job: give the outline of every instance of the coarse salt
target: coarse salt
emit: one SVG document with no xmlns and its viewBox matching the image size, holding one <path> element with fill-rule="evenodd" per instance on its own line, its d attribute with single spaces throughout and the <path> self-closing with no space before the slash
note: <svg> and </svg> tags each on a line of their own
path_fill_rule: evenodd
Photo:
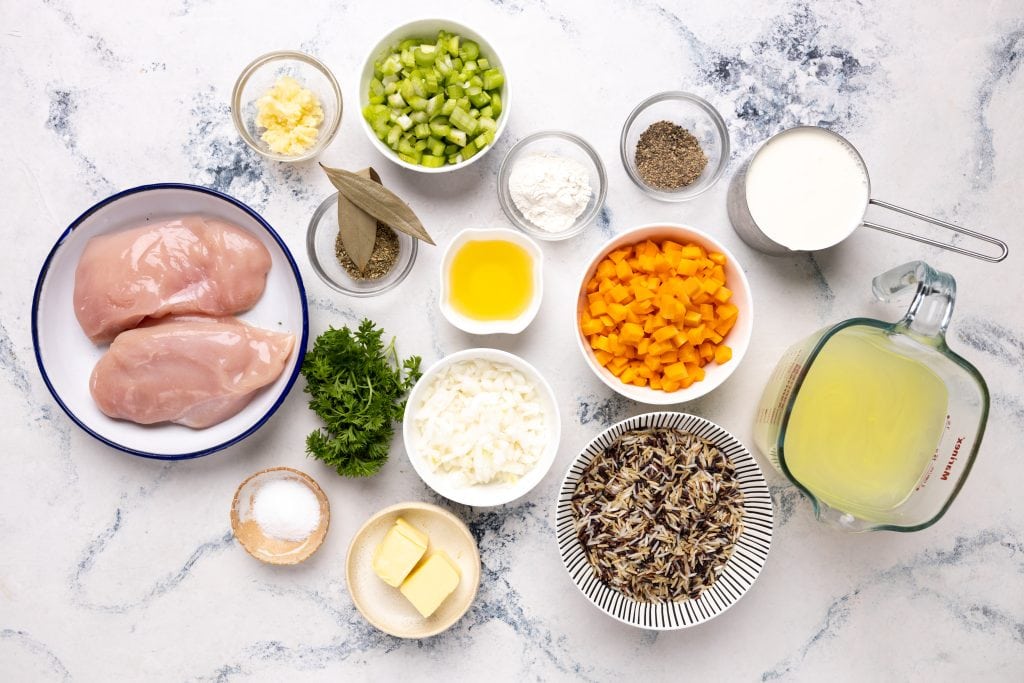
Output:
<svg viewBox="0 0 1024 683">
<path fill-rule="evenodd" d="M 441 371 L 429 384 L 415 413 L 414 422 L 417 434 L 416 450 L 435 472 L 449 473 L 465 485 L 516 481 L 536 466 L 547 444 L 548 432 L 547 419 L 536 386 L 518 370 L 503 363 L 484 360 L 467 360 L 455 363 Z"/>
<path fill-rule="evenodd" d="M 320 503 L 315 494 L 308 486 L 291 479 L 278 479 L 261 485 L 256 492 L 253 503 L 252 512 L 257 524 L 266 535 L 282 540 L 299 541 L 308 538 L 319 525 L 321 520 Z"/>
</svg>

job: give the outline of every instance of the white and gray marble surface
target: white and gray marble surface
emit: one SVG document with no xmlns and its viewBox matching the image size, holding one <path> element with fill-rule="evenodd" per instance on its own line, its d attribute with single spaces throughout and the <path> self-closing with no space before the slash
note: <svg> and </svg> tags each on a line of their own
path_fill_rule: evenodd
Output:
<svg viewBox="0 0 1024 683">
<path fill-rule="evenodd" d="M 0 680 L 335 680 L 470 679 L 517 680 L 1024 680 L 1024 458 L 1024 325 L 1021 220 L 1024 210 L 1024 5 L 1020 0 L 911 3 L 770 0 L 766 2 L 543 1 L 399 3 L 172 0 L 146 3 L 0 0 L 0 128 L 3 132 L 3 283 L 0 298 L 0 410 L 4 416 L 0 480 Z M 830 322 L 861 314 L 894 319 L 901 309 L 871 303 L 870 279 L 891 266 L 920 257 L 957 277 L 960 292 L 948 341 L 989 380 L 993 412 L 971 479 L 945 518 L 921 533 L 846 535 L 816 523 L 807 500 L 765 464 L 776 505 L 775 541 L 766 568 L 751 592 L 728 613 L 696 629 L 658 634 L 626 627 L 600 613 L 574 588 L 560 563 L 553 537 L 553 500 L 566 465 L 593 434 L 615 420 L 646 410 L 612 395 L 586 368 L 571 338 L 574 287 L 583 261 L 603 240 L 630 226 L 661 220 L 689 223 L 719 236 L 736 254 L 750 277 L 758 310 L 751 351 L 725 386 L 683 408 L 723 424 L 750 446 L 754 405 L 777 359 L 789 344 Z M 479 343 L 511 350 L 536 364 L 553 383 L 563 410 L 563 440 L 554 469 L 530 496 L 500 509 L 468 509 L 442 502 L 418 480 L 396 438 L 390 462 L 376 478 L 345 480 L 304 454 L 304 435 L 316 425 L 298 383 L 284 407 L 254 436 L 223 452 L 191 462 L 165 463 L 134 458 L 101 445 L 73 425 L 48 394 L 35 364 L 29 326 L 32 287 L 47 252 L 68 223 L 91 204 L 121 189 L 157 181 L 188 181 L 230 193 L 259 210 L 280 233 L 299 261 L 309 296 L 311 333 L 369 316 L 399 337 L 400 350 L 432 360 Z M 345 299 L 322 284 L 308 265 L 303 241 L 309 216 L 331 188 L 313 162 L 292 166 L 266 162 L 245 147 L 228 120 L 230 88 L 242 67 L 259 53 L 294 47 L 320 56 L 339 76 L 348 107 L 339 135 L 322 160 L 354 169 L 370 164 L 416 209 L 441 246 L 462 227 L 507 225 L 496 200 L 495 175 L 502 155 L 516 140 L 538 129 L 562 127 L 594 143 L 609 171 L 608 202 L 598 221 L 576 240 L 544 245 L 548 285 L 539 318 L 516 338 L 470 338 L 447 325 L 435 306 L 439 249 L 423 248 L 413 274 L 399 289 L 373 300 Z M 773 259 L 749 250 L 732 232 L 724 212 L 728 176 L 766 135 L 798 123 L 827 125 L 853 140 L 869 163 L 875 195 L 1001 236 L 1010 243 L 1010 258 L 995 266 L 863 229 L 829 252 Z M 441 177 L 420 177 L 379 157 L 358 127 L 357 75 L 369 47 L 395 24 L 426 14 L 450 17 L 484 32 L 501 51 L 515 94 L 508 131 L 492 153 L 469 169 Z M 469 523 L 480 544 L 484 573 L 477 600 L 460 624 L 431 640 L 403 641 L 380 633 L 361 619 L 346 591 L 342 562 L 352 533 L 374 510 L 403 499 L 444 503 Z M 649 199 L 630 183 L 617 155 L 620 125 L 638 100 L 667 88 L 695 91 L 721 108 L 735 145 L 726 179 L 696 201 L 672 206 Z M 278 569 L 255 562 L 230 536 L 228 509 L 236 485 L 251 472 L 272 465 L 292 465 L 313 474 L 329 495 L 334 513 L 327 543 L 303 566 Z"/>
</svg>

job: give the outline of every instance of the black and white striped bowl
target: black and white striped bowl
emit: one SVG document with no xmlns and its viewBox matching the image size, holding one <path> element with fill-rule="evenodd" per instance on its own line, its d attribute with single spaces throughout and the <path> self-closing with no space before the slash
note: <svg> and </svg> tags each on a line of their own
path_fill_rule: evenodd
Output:
<svg viewBox="0 0 1024 683">
<path fill-rule="evenodd" d="M 627 624 L 653 630 L 674 630 L 701 624 L 724 612 L 739 600 L 752 586 L 764 565 L 770 547 L 773 525 L 772 499 L 766 482 L 758 465 L 746 447 L 724 429 L 706 419 L 684 413 L 663 411 L 639 415 L 622 421 L 606 429 L 591 441 L 570 466 L 563 480 L 556 510 L 556 533 L 562 560 L 574 583 L 590 601 L 607 614 Z M 588 560 L 575 532 L 571 501 L 578 482 L 588 464 L 624 432 L 652 427 L 677 429 L 695 434 L 711 441 L 733 462 L 743 496 L 743 531 L 724 569 L 711 587 L 703 591 L 698 598 L 668 603 L 644 603 L 629 598 L 600 581 Z"/>
</svg>

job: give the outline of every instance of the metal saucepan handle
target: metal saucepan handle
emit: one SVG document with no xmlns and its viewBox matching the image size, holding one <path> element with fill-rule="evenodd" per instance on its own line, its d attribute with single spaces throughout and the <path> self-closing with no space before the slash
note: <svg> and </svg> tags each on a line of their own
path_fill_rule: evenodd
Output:
<svg viewBox="0 0 1024 683">
<path fill-rule="evenodd" d="M 1008 248 L 1005 242 L 996 238 L 966 229 L 951 223 L 944 221 L 876 199 L 870 199 L 869 203 L 946 229 L 957 235 L 964 235 L 996 246 L 1000 251 L 999 256 L 991 256 L 980 252 L 968 250 L 955 245 L 935 240 L 922 236 L 866 221 L 861 222 L 864 226 L 923 243 L 989 262 L 999 262 L 1005 259 L 1008 254 Z"/>
</svg>

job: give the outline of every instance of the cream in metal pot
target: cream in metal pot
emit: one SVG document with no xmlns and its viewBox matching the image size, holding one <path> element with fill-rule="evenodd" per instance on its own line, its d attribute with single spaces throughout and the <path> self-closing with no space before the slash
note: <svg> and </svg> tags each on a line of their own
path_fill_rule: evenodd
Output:
<svg viewBox="0 0 1024 683">
<path fill-rule="evenodd" d="M 799 126 L 778 133 L 762 145 L 734 177 L 729 190 L 727 206 L 731 223 L 738 234 L 751 247 L 768 254 L 782 255 L 798 251 L 817 251 L 840 243 L 862 225 L 991 262 L 1002 261 L 1007 255 L 1007 245 L 1000 240 L 870 197 L 870 180 L 865 162 L 855 148 L 842 136 L 823 128 L 812 126 Z M 996 247 L 998 254 L 971 251 L 958 245 L 895 229 L 865 220 L 869 204 L 949 230 L 959 236 L 967 236 Z"/>
</svg>

